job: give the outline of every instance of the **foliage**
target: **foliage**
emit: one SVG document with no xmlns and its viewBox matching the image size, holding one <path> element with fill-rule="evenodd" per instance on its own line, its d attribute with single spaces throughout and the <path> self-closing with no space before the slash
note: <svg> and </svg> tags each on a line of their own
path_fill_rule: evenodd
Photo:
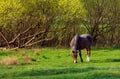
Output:
<svg viewBox="0 0 120 79">
<path fill-rule="evenodd" d="M 102 44 L 102 46 L 119 46 L 120 42 L 119 41 L 119 34 L 120 36 L 119 30 L 120 22 L 119 18 L 120 14 L 120 4 L 119 0 L 68 0 L 16 0 L 1 0 L 0 5 L 0 46 L 6 46 L 10 48 L 15 47 L 21 47 L 38 46 L 52 46 L 60 45 L 64 46 L 68 46 L 71 39 L 75 34 L 88 33 L 92 34 L 94 39 L 94 43 L 100 45 L 98 44 Z M 106 40 L 108 41 L 103 41 L 102 39 Z M 114 32 L 115 34 L 112 33 Z M 113 42 L 111 41 L 114 40 Z"/>
<path fill-rule="evenodd" d="M 20 0 L 15 1 L 17 0 L 6 0 L 8 1 L 4 0 L 1 0 L 0 3 L 0 26 L 2 26 L 8 28 L 10 30 L 15 29 L 11 27 L 13 27 L 13 24 L 14 26 L 19 18 L 20 20 L 21 14 L 21 10 L 22 6 L 19 4 Z"/>
</svg>

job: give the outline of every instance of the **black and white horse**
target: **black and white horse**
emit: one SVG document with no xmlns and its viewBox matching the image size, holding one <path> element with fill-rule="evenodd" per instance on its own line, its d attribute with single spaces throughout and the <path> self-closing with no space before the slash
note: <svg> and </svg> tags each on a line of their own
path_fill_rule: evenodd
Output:
<svg viewBox="0 0 120 79">
<path fill-rule="evenodd" d="M 81 35 L 77 35 L 73 37 L 70 43 L 70 48 L 71 46 L 72 52 L 73 62 L 76 63 L 77 63 L 77 53 L 79 50 L 79 55 L 82 63 L 83 61 L 81 51 L 82 49 L 86 49 L 87 53 L 87 57 L 86 61 L 88 61 L 89 63 L 90 59 L 90 52 L 91 54 L 90 50 L 92 50 L 90 48 L 92 44 L 92 36 L 89 34 L 83 34 Z"/>
</svg>

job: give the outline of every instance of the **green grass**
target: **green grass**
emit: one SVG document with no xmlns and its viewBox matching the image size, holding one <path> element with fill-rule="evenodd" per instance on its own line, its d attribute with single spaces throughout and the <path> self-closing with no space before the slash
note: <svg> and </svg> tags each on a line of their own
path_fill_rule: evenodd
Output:
<svg viewBox="0 0 120 79">
<path fill-rule="evenodd" d="M 17 51 L 0 51 L 0 59 L 7 57 L 11 57 L 13 56 L 18 58 L 20 63 L 21 61 L 22 63 L 22 57 L 19 53 L 19 51 L 23 50 L 26 54 L 32 58 L 36 59 L 36 61 L 32 61 L 32 63 L 31 64 L 27 64 L 14 66 L 5 66 L 1 65 L 0 68 L 0 79 L 120 79 L 120 50 L 118 47 L 117 49 L 113 48 L 95 49 L 94 47 L 92 50 L 91 56 L 91 60 L 88 64 L 88 62 L 86 62 L 86 54 L 85 50 L 82 51 L 83 57 L 84 62 L 82 64 L 78 56 L 78 63 L 74 64 L 72 61 L 71 53 L 70 49 L 66 48 L 40 48 L 40 53 L 39 55 L 35 55 L 33 49 L 20 49 Z"/>
</svg>

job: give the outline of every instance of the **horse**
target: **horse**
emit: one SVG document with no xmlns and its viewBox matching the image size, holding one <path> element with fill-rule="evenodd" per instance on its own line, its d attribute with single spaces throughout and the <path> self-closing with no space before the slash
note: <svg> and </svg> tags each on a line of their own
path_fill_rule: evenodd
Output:
<svg viewBox="0 0 120 79">
<path fill-rule="evenodd" d="M 79 50 L 79 55 L 82 63 L 83 61 L 81 51 L 82 49 L 86 49 L 87 53 L 87 57 L 86 61 L 89 62 L 90 60 L 91 49 L 92 41 L 92 36 L 89 34 L 84 34 L 80 35 L 75 35 L 72 39 L 70 43 L 70 46 L 72 50 L 72 54 L 73 62 L 76 63 L 77 63 L 77 54 Z"/>
</svg>

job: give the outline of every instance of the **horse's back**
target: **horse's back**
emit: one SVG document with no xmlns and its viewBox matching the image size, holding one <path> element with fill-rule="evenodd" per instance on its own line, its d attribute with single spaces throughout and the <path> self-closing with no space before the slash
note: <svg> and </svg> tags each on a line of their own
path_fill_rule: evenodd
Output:
<svg viewBox="0 0 120 79">
<path fill-rule="evenodd" d="M 80 38 L 79 43 L 82 48 L 90 48 L 90 47 L 92 43 L 92 36 L 89 34 L 84 34 L 80 35 Z"/>
<path fill-rule="evenodd" d="M 76 46 L 78 47 L 75 49 L 80 50 L 86 48 L 90 48 L 90 47 L 92 43 L 92 36 L 89 34 L 83 34 L 79 36 L 79 40 L 78 38 L 77 41 L 78 39 L 77 44 Z M 70 44 L 70 46 L 73 50 L 74 45 L 76 44 L 76 40 L 75 41 L 76 36 L 74 36 L 71 41 Z"/>
<path fill-rule="evenodd" d="M 92 38 L 91 34 L 84 34 L 80 35 L 81 38 L 86 41 L 86 40 L 90 42 L 91 44 L 92 42 Z"/>
</svg>

